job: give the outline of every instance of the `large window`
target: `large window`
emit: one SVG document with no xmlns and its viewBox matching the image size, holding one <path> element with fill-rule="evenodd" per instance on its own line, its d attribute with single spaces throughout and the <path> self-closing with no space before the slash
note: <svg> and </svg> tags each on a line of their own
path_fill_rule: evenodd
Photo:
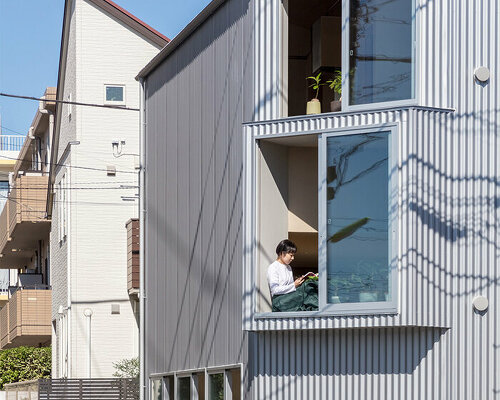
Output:
<svg viewBox="0 0 500 400">
<path fill-rule="evenodd" d="M 413 90 L 414 85 L 413 78 L 414 59 L 413 30 L 414 9 L 413 0 L 350 0 L 349 36 L 349 105 L 355 105 L 412 99 L 414 95 Z"/>
<path fill-rule="evenodd" d="M 380 303 L 377 307 L 383 307 L 385 303 L 392 303 L 392 275 L 391 271 L 389 231 L 391 226 L 389 204 L 391 173 L 389 158 L 390 154 L 390 132 L 365 132 L 361 131 L 354 134 L 326 136 L 325 140 L 326 144 L 326 165 L 324 177 L 326 192 L 326 233 L 324 242 L 326 247 L 326 268 L 323 269 L 326 274 L 326 304 L 333 305 L 338 309 L 356 309 L 356 303 Z M 352 307 L 341 307 L 349 304 Z"/>
<path fill-rule="evenodd" d="M 351 0 L 343 2 L 335 0 L 314 1 L 306 0 L 289 0 L 283 3 L 284 14 L 283 65 L 281 80 L 283 87 L 283 116 L 290 116 L 352 110 L 355 106 L 365 106 L 369 104 L 407 101 L 415 99 L 415 0 Z M 318 86 L 314 86 L 315 81 L 309 77 L 318 78 Z"/>
<path fill-rule="evenodd" d="M 358 130 L 338 130 L 317 135 L 313 134 L 276 138 L 257 138 L 255 178 L 255 244 L 255 312 L 262 317 L 275 316 L 275 301 L 270 292 L 267 271 L 276 258 L 275 249 L 279 241 L 286 238 L 293 241 L 297 247 L 295 258 L 290 264 L 294 280 L 309 272 L 318 273 L 317 308 L 308 307 L 306 312 L 337 314 L 363 314 L 394 313 L 396 309 L 396 290 L 397 280 L 395 246 L 397 219 L 396 126 Z M 294 309 L 285 310 L 281 312 L 298 312 Z"/>
</svg>

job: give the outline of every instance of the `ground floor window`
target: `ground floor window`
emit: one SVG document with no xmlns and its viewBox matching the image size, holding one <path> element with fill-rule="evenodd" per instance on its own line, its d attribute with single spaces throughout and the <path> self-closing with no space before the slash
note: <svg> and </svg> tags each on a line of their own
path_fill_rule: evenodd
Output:
<svg viewBox="0 0 500 400">
<path fill-rule="evenodd" d="M 151 378 L 151 400 L 240 400 L 241 396 L 241 365 L 232 365 L 230 366 L 216 367 L 185 371 L 180 371 L 162 376 L 156 376 Z"/>
<path fill-rule="evenodd" d="M 396 125 L 355 130 L 350 129 L 275 138 L 266 137 L 255 140 L 254 190 L 251 194 L 255 208 L 252 212 L 254 216 L 255 248 L 254 256 L 255 302 L 256 312 L 262 315 L 272 311 L 290 312 L 313 311 L 318 313 L 359 314 L 396 311 L 397 261 L 395 245 L 398 207 Z M 284 238 L 293 243 L 291 256 L 282 258 L 276 247 Z M 296 304 L 301 298 L 305 304 Z"/>
</svg>

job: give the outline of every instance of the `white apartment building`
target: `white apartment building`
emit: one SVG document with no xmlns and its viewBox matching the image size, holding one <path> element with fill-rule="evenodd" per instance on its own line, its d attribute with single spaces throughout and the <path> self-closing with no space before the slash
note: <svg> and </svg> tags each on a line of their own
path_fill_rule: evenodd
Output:
<svg viewBox="0 0 500 400">
<path fill-rule="evenodd" d="M 127 234 L 124 223 L 138 214 L 137 163 L 139 148 L 139 85 L 135 78 L 136 73 L 168 43 L 168 39 L 109 0 L 65 0 L 65 8 L 56 99 L 98 105 L 90 106 L 58 103 L 57 108 L 50 173 L 47 211 L 53 221 L 50 239 L 51 247 L 53 346 L 53 377 L 84 378 L 111 377 L 114 371 L 113 363 L 138 355 L 137 299 L 129 295 L 127 288 Z M 114 108 L 97 107 L 101 105 L 118 106 Z"/>
</svg>

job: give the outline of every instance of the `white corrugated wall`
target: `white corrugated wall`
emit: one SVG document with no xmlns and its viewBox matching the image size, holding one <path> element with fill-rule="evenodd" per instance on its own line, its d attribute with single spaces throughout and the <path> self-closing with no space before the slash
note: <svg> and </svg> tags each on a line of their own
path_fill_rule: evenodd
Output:
<svg viewBox="0 0 500 400">
<path fill-rule="evenodd" d="M 500 272 L 500 199 L 499 124 L 500 110 L 498 78 L 500 74 L 498 44 L 500 33 L 499 5 L 496 0 L 473 2 L 469 0 L 418 0 L 418 88 L 420 109 L 277 120 L 247 126 L 247 134 L 266 135 L 289 132 L 310 132 L 338 127 L 375 124 L 387 121 L 400 121 L 400 175 L 405 184 L 401 190 L 400 251 L 400 312 L 398 316 L 305 319 L 271 319 L 252 321 L 248 327 L 258 331 L 254 382 L 258 399 L 472 399 L 500 399 L 500 322 L 498 317 Z M 257 121 L 279 118 L 279 86 L 276 80 L 278 53 L 272 53 L 279 26 L 268 24 L 279 12 L 280 1 L 262 0 L 255 7 L 267 17 L 257 20 L 255 90 Z M 491 304 L 484 315 L 474 312 L 471 301 L 476 294 L 486 296 Z M 490 67 L 491 78 L 485 85 L 474 81 L 474 69 L 479 66 Z M 247 317 L 252 310 L 251 298 L 245 298 L 245 309 Z M 454 112 L 428 109 L 424 107 L 453 108 Z M 405 327 L 405 325 L 424 325 L 429 327 Z M 439 325 L 450 329 L 431 328 Z"/>
</svg>

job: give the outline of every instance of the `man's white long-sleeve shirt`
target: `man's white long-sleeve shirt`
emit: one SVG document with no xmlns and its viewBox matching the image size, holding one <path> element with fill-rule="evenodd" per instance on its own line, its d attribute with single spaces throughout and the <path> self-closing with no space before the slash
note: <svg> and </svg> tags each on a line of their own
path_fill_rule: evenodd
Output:
<svg viewBox="0 0 500 400">
<path fill-rule="evenodd" d="M 278 261 L 274 261 L 268 268 L 267 274 L 268 282 L 270 288 L 271 296 L 285 294 L 290 293 L 296 290 L 294 282 L 292 270 L 290 266 L 283 264 Z"/>
</svg>

